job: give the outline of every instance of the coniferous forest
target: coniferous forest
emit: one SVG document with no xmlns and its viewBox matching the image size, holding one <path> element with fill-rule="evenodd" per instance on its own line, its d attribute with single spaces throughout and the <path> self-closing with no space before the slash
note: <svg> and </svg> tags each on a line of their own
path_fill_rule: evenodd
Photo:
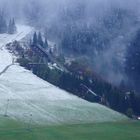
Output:
<svg viewBox="0 0 140 140">
<path fill-rule="evenodd" d="M 17 33 L 16 32 L 17 29 L 16 28 L 15 19 L 14 18 L 7 20 L 6 16 L 3 10 L 0 10 L 0 34 L 6 33 L 11 34 Z"/>
</svg>

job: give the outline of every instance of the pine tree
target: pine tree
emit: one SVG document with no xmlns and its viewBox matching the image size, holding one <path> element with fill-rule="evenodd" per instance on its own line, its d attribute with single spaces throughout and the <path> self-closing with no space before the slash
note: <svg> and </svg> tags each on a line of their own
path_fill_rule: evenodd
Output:
<svg viewBox="0 0 140 140">
<path fill-rule="evenodd" d="M 130 84 L 133 86 L 130 88 L 134 88 L 140 90 L 139 86 L 140 80 L 140 29 L 137 33 L 136 37 L 131 43 L 129 47 L 128 45 L 128 48 L 126 60 L 126 65 L 125 69 L 126 73 L 128 76 L 130 80 Z"/>
<path fill-rule="evenodd" d="M 48 48 L 48 43 L 47 38 L 45 38 L 44 47 L 45 49 Z"/>
<path fill-rule="evenodd" d="M 8 28 L 8 33 L 11 34 L 12 34 L 12 22 L 10 18 Z"/>
<path fill-rule="evenodd" d="M 37 37 L 37 33 L 35 32 L 33 36 L 33 45 L 37 45 L 38 41 Z"/>
<path fill-rule="evenodd" d="M 6 33 L 7 31 L 7 24 L 5 18 L 3 21 L 3 33 Z"/>
<path fill-rule="evenodd" d="M 4 14 L 4 13 L 1 9 L 0 14 L 0 33 L 6 33 L 7 31 L 7 25 L 6 20 Z"/>
<path fill-rule="evenodd" d="M 1 24 L 2 25 L 1 28 L 1 33 L 6 33 L 7 31 L 7 27 L 6 20 L 4 19 L 2 19 Z"/>
<path fill-rule="evenodd" d="M 13 17 L 12 23 L 13 33 L 16 33 L 17 30 L 15 22 L 15 19 Z"/>
<path fill-rule="evenodd" d="M 17 29 L 16 27 L 14 17 L 11 21 L 11 19 L 9 20 L 8 31 L 9 34 L 13 34 L 16 33 Z"/>
<path fill-rule="evenodd" d="M 38 35 L 38 44 L 42 46 L 43 47 L 44 42 L 43 41 L 41 32 L 39 32 Z"/>
</svg>

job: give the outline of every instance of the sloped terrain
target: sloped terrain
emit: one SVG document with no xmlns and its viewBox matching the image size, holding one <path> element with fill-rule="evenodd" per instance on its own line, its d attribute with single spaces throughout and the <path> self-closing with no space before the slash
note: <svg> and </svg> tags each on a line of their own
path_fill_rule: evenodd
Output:
<svg viewBox="0 0 140 140">
<path fill-rule="evenodd" d="M 43 124 L 64 124 L 83 123 L 106 122 L 127 120 L 127 117 L 110 109 L 98 104 L 94 103 L 90 103 L 81 99 L 54 86 L 49 83 L 44 81 L 32 74 L 32 72 L 28 71 L 16 64 L 12 65 L 12 55 L 5 49 L 5 45 L 9 42 L 16 40 L 20 40 L 26 36 L 27 34 L 31 32 L 31 28 L 24 26 L 19 26 L 17 35 L 0 35 L 1 44 L 0 55 L 0 73 L 1 71 L 0 80 L 0 113 L 1 115 L 5 114 L 14 119 L 27 122 L 31 117 L 32 123 Z"/>
</svg>

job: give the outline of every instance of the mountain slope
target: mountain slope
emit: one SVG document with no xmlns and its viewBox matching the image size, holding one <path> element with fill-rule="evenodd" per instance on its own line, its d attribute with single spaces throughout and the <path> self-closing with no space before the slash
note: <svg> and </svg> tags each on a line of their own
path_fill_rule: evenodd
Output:
<svg viewBox="0 0 140 140">
<path fill-rule="evenodd" d="M 0 76 L 0 114 L 5 114 L 12 118 L 17 119 L 23 121 L 28 121 L 32 113 L 32 122 L 40 124 L 60 124 L 67 123 L 65 124 L 80 123 L 101 122 L 112 121 L 116 121 L 127 120 L 127 118 L 123 115 L 105 107 L 101 105 L 93 103 L 90 103 L 81 99 L 54 86 L 49 83 L 42 80 L 34 75 L 29 71 L 23 68 L 16 64 L 12 65 L 13 57 L 4 47 L 6 43 L 24 38 L 27 34 L 31 32 L 31 28 L 24 26 L 19 26 L 17 35 L 0 35 L 1 44 L 0 55 L 0 72 L 2 72 Z M 7 68 L 5 67 L 10 66 Z"/>
</svg>

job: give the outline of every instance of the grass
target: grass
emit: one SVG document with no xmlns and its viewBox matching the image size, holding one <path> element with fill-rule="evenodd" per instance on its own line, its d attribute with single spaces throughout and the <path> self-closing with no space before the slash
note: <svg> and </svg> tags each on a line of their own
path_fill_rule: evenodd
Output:
<svg viewBox="0 0 140 140">
<path fill-rule="evenodd" d="M 40 127 L 42 126 L 35 127 L 31 128 L 33 129 L 28 130 L 28 125 L 26 124 L 20 123 L 9 119 L 0 117 L 0 140 L 140 140 L 140 122 L 134 121 L 136 122 L 125 122 L 111 123 L 107 123 L 87 124 L 71 125 L 53 126 Z"/>
</svg>

